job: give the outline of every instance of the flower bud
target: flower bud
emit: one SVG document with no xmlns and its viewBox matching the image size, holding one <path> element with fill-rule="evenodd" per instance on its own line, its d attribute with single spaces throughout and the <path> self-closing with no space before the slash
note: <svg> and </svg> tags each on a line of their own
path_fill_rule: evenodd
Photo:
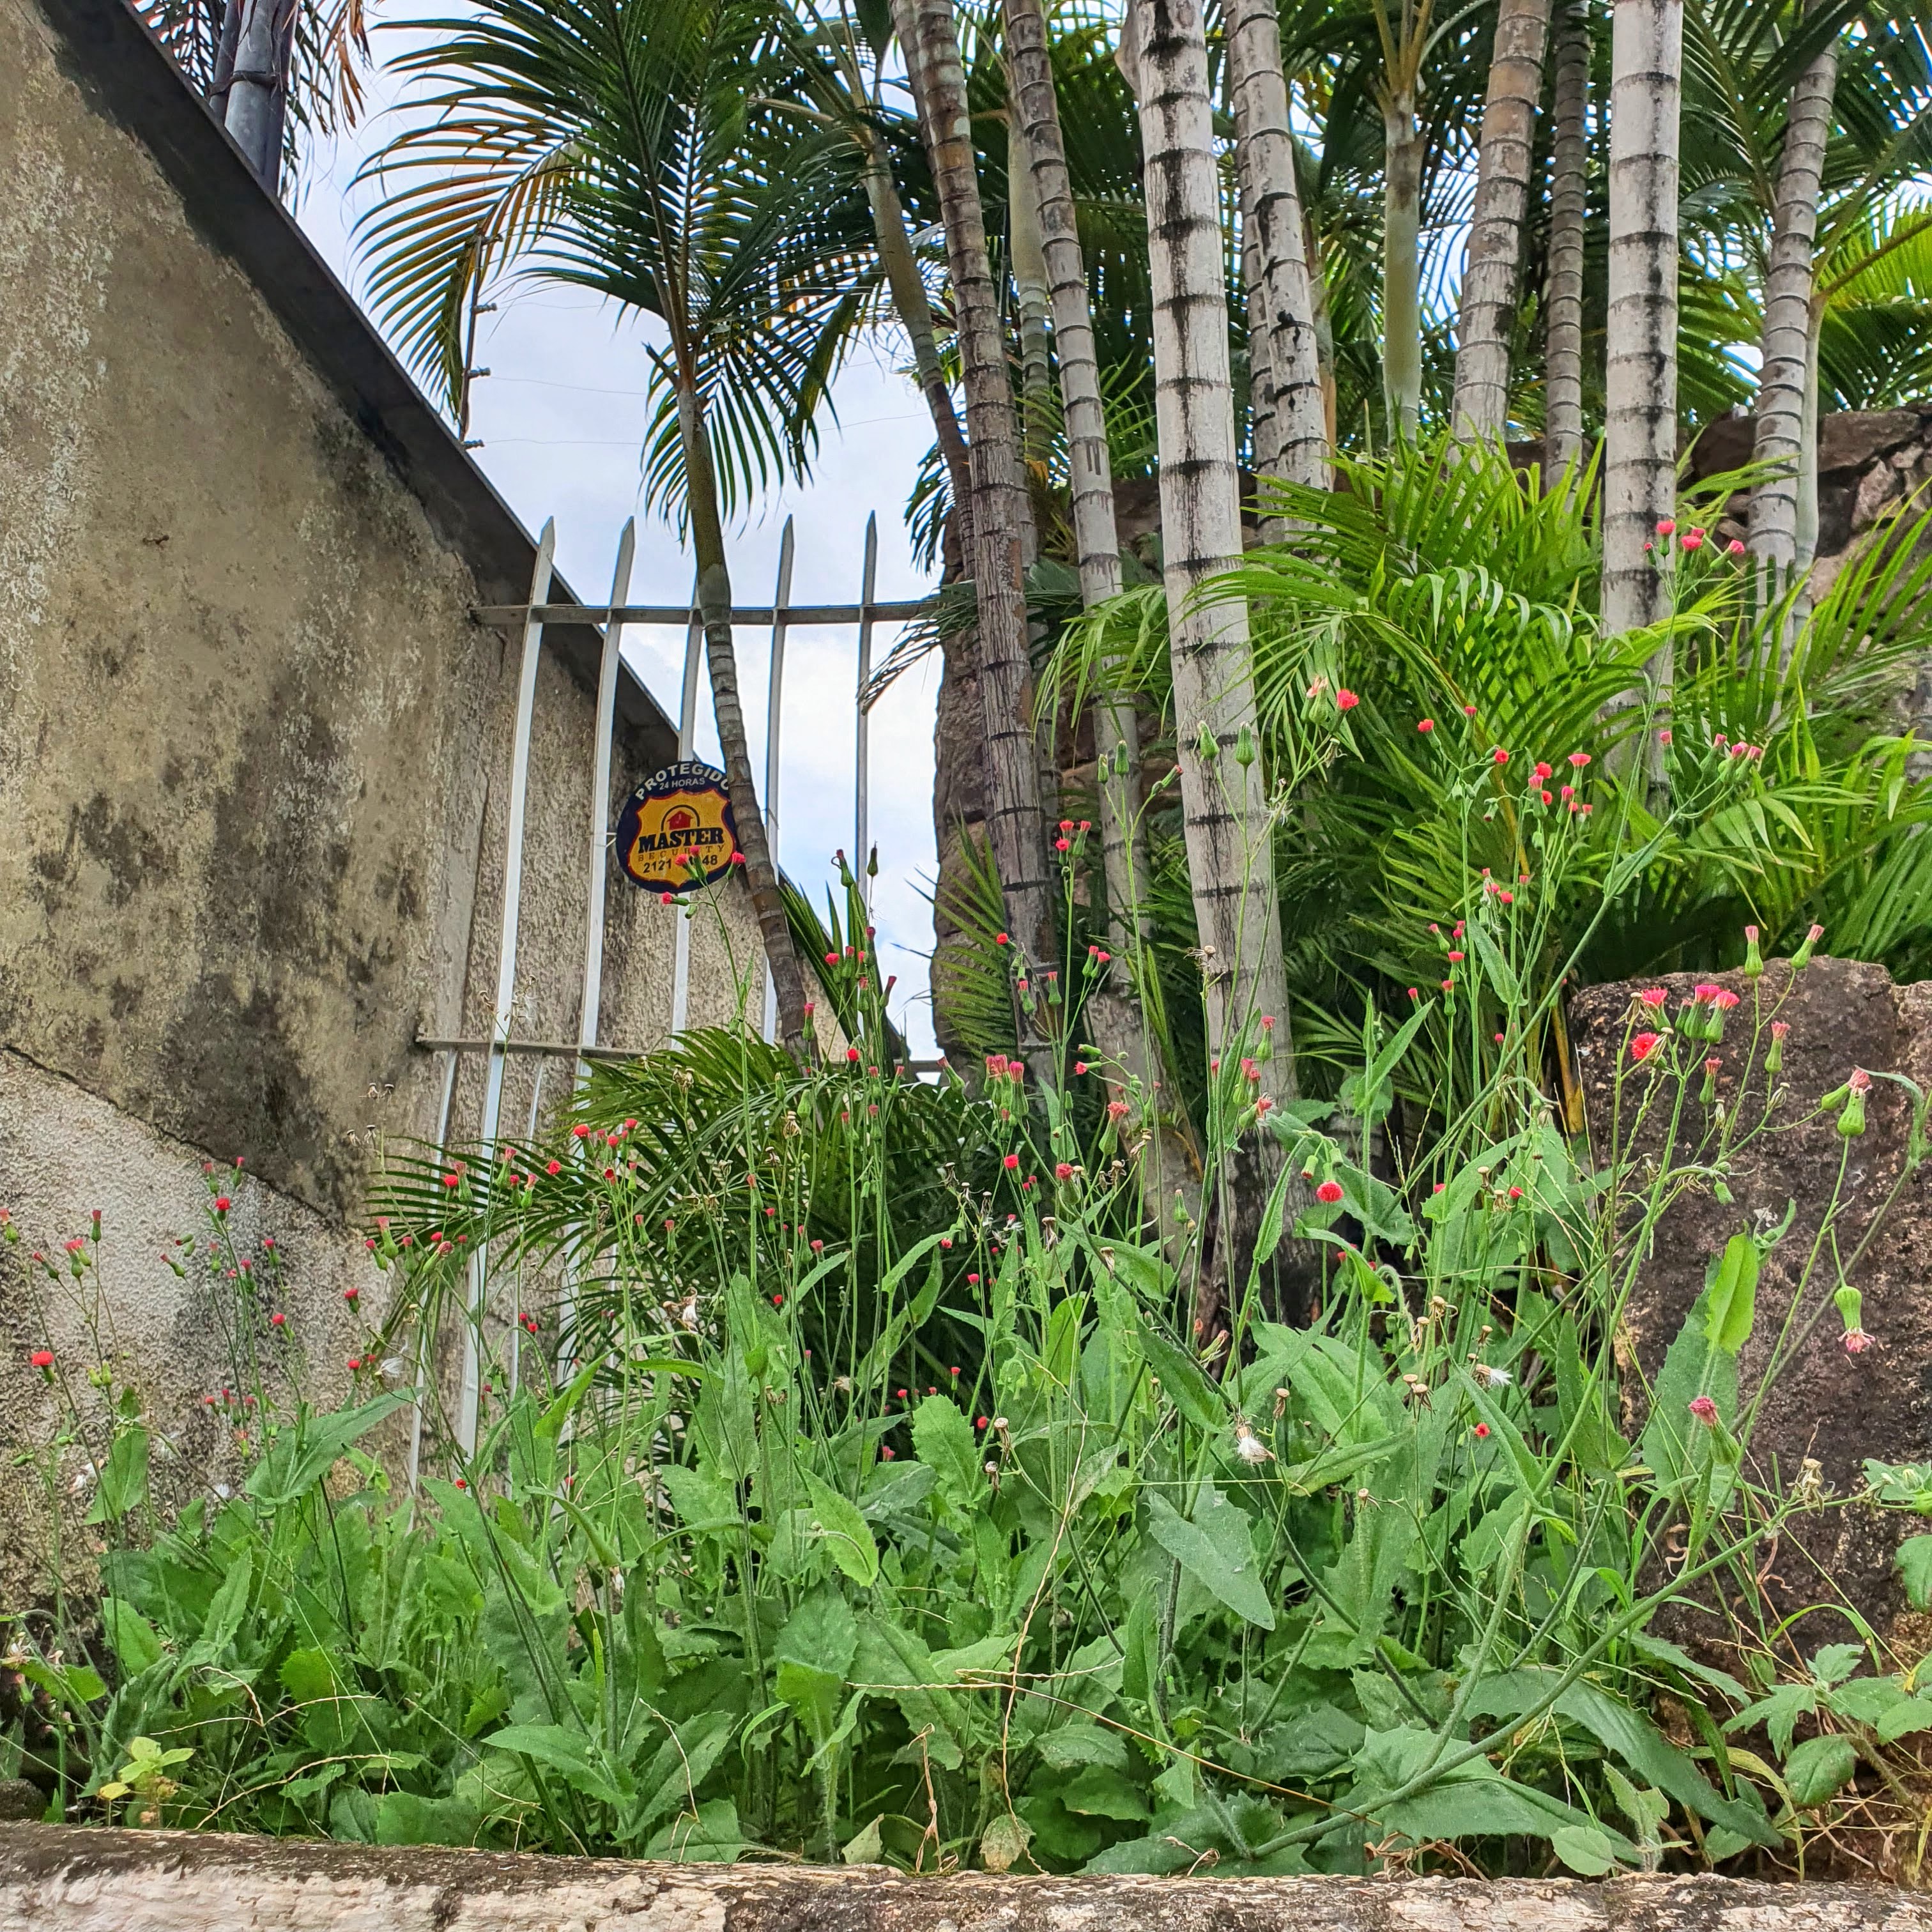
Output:
<svg viewBox="0 0 1932 1932">
<path fill-rule="evenodd" d="M 1218 757 L 1220 748 L 1210 725 L 1204 720 L 1201 725 L 1197 736 L 1196 747 L 1198 754 L 1203 762 L 1210 764 Z"/>
<path fill-rule="evenodd" d="M 1774 1020 L 1770 1027 L 1772 1041 L 1766 1054 L 1765 1066 L 1767 1074 L 1775 1075 L 1781 1070 L 1784 1041 L 1790 1030 L 1789 1022 Z"/>
<path fill-rule="evenodd" d="M 1244 724 L 1238 734 L 1234 749 L 1234 755 L 1238 763 L 1245 769 L 1253 764 L 1258 753 L 1254 733 L 1251 727 Z"/>
<path fill-rule="evenodd" d="M 1822 937 L 1824 928 L 1814 922 L 1810 928 L 1807 935 L 1792 956 L 1792 964 L 1794 970 L 1801 970 L 1810 963 L 1816 942 Z"/>
<path fill-rule="evenodd" d="M 1862 1135 L 1866 1130 L 1865 1096 L 1870 1086 L 1870 1076 L 1862 1069 L 1856 1069 L 1844 1090 L 1846 1097 L 1837 1123 L 1839 1135 L 1846 1137 Z"/>
<path fill-rule="evenodd" d="M 1761 976 L 1764 969 L 1760 949 L 1759 928 L 1754 925 L 1748 925 L 1744 929 L 1747 946 L 1746 958 L 1742 970 L 1747 977 L 1755 979 Z"/>
</svg>

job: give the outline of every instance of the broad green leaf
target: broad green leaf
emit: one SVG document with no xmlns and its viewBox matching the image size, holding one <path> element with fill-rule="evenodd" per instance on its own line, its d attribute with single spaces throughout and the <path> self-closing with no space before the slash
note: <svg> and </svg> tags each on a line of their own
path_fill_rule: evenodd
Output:
<svg viewBox="0 0 1932 1932">
<path fill-rule="evenodd" d="M 105 1463 L 100 1471 L 97 1496 L 83 1520 L 90 1526 L 114 1521 L 136 1509 L 146 1502 L 148 1492 L 150 1442 L 147 1430 L 137 1424 L 122 1429 L 115 1437 Z"/>
<path fill-rule="evenodd" d="M 807 1471 L 806 1480 L 817 1526 L 828 1552 L 840 1570 L 854 1582 L 868 1588 L 878 1580 L 880 1556 L 870 1528 L 859 1510 L 846 1498 Z"/>
<path fill-rule="evenodd" d="M 1122 1821 L 1134 1821 L 1149 1817 L 1150 1809 L 1144 1790 L 1116 1770 L 1102 1765 L 1090 1765 L 1056 1789 L 1056 1794 L 1066 1810 L 1084 1815 L 1098 1816 Z"/>
<path fill-rule="evenodd" d="M 914 1410 L 911 1424 L 913 1440 L 920 1461 L 935 1471 L 941 1492 L 956 1508 L 967 1510 L 988 1492 L 974 1426 L 952 1400 L 944 1395 L 926 1396 Z"/>
<path fill-rule="evenodd" d="M 1932 1606 L 1932 1534 L 1920 1534 L 1906 1539 L 1898 1547 L 1895 1558 L 1909 1600 L 1913 1608 L 1922 1610 Z"/>
<path fill-rule="evenodd" d="M 482 1742 L 490 1749 L 526 1757 L 557 1772 L 574 1790 L 614 1808 L 622 1807 L 630 1795 L 613 1781 L 606 1771 L 593 1760 L 589 1742 L 583 1733 L 556 1724 L 513 1724 L 493 1732 Z"/>
<path fill-rule="evenodd" d="M 1784 1764 L 1784 1777 L 1792 1804 L 1802 1810 L 1822 1804 L 1853 1777 L 1857 1766 L 1856 1752 L 1850 1738 L 1828 1733 L 1804 1741 L 1791 1750 Z"/>
<path fill-rule="evenodd" d="M 734 1862 L 742 1856 L 746 1840 L 733 1801 L 728 1798 L 703 1802 L 693 1811 L 686 1810 L 656 1834 L 646 1849 L 646 1856 L 682 1862 Z"/>
<path fill-rule="evenodd" d="M 1612 1870 L 1616 1864 L 1615 1848 L 1606 1834 L 1593 1826 L 1562 1826 L 1550 1834 L 1551 1850 L 1569 1868 L 1587 1877 L 1601 1877 Z"/>
<path fill-rule="evenodd" d="M 681 1464 L 666 1462 L 657 1472 L 658 1478 L 688 1532 L 695 1534 L 741 1527 L 745 1519 L 734 1492 L 727 1484 L 700 1471 Z"/>
<path fill-rule="evenodd" d="M 247 1479 L 243 1490 L 266 1509 L 274 1509 L 298 1501 L 319 1482 L 353 1443 L 412 1400 L 408 1392 L 390 1392 L 352 1408 L 320 1415 L 304 1412 L 296 1425 L 278 1438 Z"/>
<path fill-rule="evenodd" d="M 1061 1770 L 1081 1766 L 1100 1766 L 1118 1772 L 1125 1772 L 1130 1761 L 1126 1741 L 1118 1732 L 1096 1724 L 1075 1722 L 1042 1733 L 1036 1745 L 1045 1763 Z"/>
<path fill-rule="evenodd" d="M 1211 1434 L 1222 1430 L 1227 1424 L 1226 1405 L 1192 1356 L 1171 1342 L 1150 1324 L 1144 1324 L 1139 1342 L 1150 1372 L 1159 1379 L 1162 1392 L 1193 1426 Z"/>
<path fill-rule="evenodd" d="M 1718 1262 L 1708 1295 L 1706 1335 L 1711 1346 L 1728 1356 L 1736 1357 L 1750 1336 L 1754 1320 L 1756 1289 L 1762 1264 L 1758 1245 L 1748 1235 L 1737 1234 L 1730 1238 Z"/>
<path fill-rule="evenodd" d="M 1275 1611 L 1259 1579 L 1249 1518 L 1210 1484 L 1203 1486 L 1192 1518 L 1184 1517 L 1158 1490 L 1146 1491 L 1149 1533 L 1186 1570 L 1230 1610 L 1265 1630 L 1275 1628 Z"/>
<path fill-rule="evenodd" d="M 101 1612 L 104 1630 L 108 1642 L 128 1676 L 137 1675 L 157 1662 L 164 1653 L 161 1640 L 149 1622 L 123 1599 L 111 1596 L 102 1599 Z"/>
</svg>

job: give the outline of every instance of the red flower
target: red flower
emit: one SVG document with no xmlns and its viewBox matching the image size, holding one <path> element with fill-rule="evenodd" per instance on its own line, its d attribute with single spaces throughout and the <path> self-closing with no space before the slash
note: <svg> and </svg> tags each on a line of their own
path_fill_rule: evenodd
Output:
<svg viewBox="0 0 1932 1932">
<path fill-rule="evenodd" d="M 1506 749 L 1499 746 L 1494 748 L 1492 754 L 1493 764 L 1499 766 L 1505 765 L 1509 762 L 1510 754 Z"/>
<path fill-rule="evenodd" d="M 848 1063 L 856 1064 L 861 1057 L 858 1048 L 855 1046 L 848 1046 L 847 1054 Z"/>
<path fill-rule="evenodd" d="M 574 1125 L 572 1130 L 572 1136 L 580 1141 L 588 1138 L 592 1130 L 587 1124 L 579 1123 Z"/>
<path fill-rule="evenodd" d="M 1338 708 L 1345 712 L 1355 707 L 1360 702 L 1358 694 L 1345 688 L 1337 690 L 1336 700 Z"/>
<path fill-rule="evenodd" d="M 270 1314 L 269 1321 L 272 1327 L 280 1328 L 285 1325 L 286 1318 L 285 1314 L 279 1310 Z"/>
<path fill-rule="evenodd" d="M 772 1303 L 775 1309 L 782 1308 L 784 1300 L 783 1294 L 774 1294 L 771 1298 Z"/>
<path fill-rule="evenodd" d="M 1701 530 L 1694 527 L 1682 538 L 1682 548 L 1688 551 L 1701 548 L 1705 532 Z"/>
<path fill-rule="evenodd" d="M 1512 1201 L 1520 1200 L 1523 1196 L 1524 1190 L 1519 1186 L 1511 1186 L 1508 1190 L 1508 1198 Z"/>
<path fill-rule="evenodd" d="M 1787 1036 L 1790 1030 L 1790 1023 L 1781 1020 L 1772 1022 L 1770 1030 L 1774 1039 L 1780 1041 Z"/>
<path fill-rule="evenodd" d="M 454 1479 L 454 1486 L 459 1490 L 466 1490 L 467 1486 L 466 1480 L 460 1476 Z"/>
<path fill-rule="evenodd" d="M 970 1285 L 976 1286 L 980 1283 L 981 1277 L 977 1273 L 969 1273 L 967 1277 L 968 1282 Z"/>
<path fill-rule="evenodd" d="M 1004 1165 L 1008 1171 L 1017 1170 L 1020 1165 L 1020 1159 L 1017 1153 L 1008 1153 L 1004 1158 Z"/>
<path fill-rule="evenodd" d="M 1654 987 L 1642 991 L 1636 997 L 1642 1004 L 1653 1009 L 1660 1008 L 1667 1004 L 1668 993 L 1666 989 L 1659 987 Z"/>
<path fill-rule="evenodd" d="M 1739 995 L 1729 989 L 1720 988 L 1714 992 L 1714 1003 L 1719 1011 L 1727 1011 L 1739 1004 Z"/>
<path fill-rule="evenodd" d="M 56 1358 L 51 1351 L 43 1348 L 33 1352 L 30 1358 L 31 1366 L 42 1371 L 50 1370 Z"/>
<path fill-rule="evenodd" d="M 1568 755 L 1568 762 L 1574 767 L 1580 770 L 1588 765 L 1592 760 L 1591 754 L 1581 752 L 1576 752 Z"/>
<path fill-rule="evenodd" d="M 1488 1425 L 1484 1422 L 1480 1422 L 1475 1426 L 1473 1433 L 1478 1439 L 1486 1439 L 1490 1432 Z"/>
<path fill-rule="evenodd" d="M 561 1163 L 558 1160 L 552 1159 L 546 1163 L 546 1174 L 554 1176 L 560 1172 Z"/>
<path fill-rule="evenodd" d="M 1116 1100 L 1108 1102 L 1107 1111 L 1111 1119 L 1117 1121 L 1124 1118 L 1130 1110 L 1128 1103 L 1123 1100 Z"/>
<path fill-rule="evenodd" d="M 1343 1198 L 1343 1190 L 1340 1184 L 1331 1179 L 1319 1184 L 1316 1190 L 1316 1198 L 1324 1204 L 1331 1204 L 1339 1202 Z"/>
<path fill-rule="evenodd" d="M 350 1372 L 358 1372 L 363 1364 L 359 1358 L 352 1356 L 346 1359 L 346 1366 Z"/>
<path fill-rule="evenodd" d="M 995 935 L 995 944 L 1000 946 L 1005 946 L 1010 944 L 1010 936 L 1006 932 L 1000 932 Z"/>
<path fill-rule="evenodd" d="M 214 1210 L 218 1214 L 225 1214 L 232 1206 L 231 1198 L 226 1196 L 218 1196 L 214 1202 Z"/>
<path fill-rule="evenodd" d="M 1462 963 L 1466 956 L 1460 950 L 1451 950 L 1446 956 L 1450 963 Z"/>
<path fill-rule="evenodd" d="M 1718 1418 L 1717 1407 L 1712 1398 L 1707 1395 L 1699 1395 L 1687 1405 L 1689 1413 L 1706 1426 L 1714 1426 Z"/>
<path fill-rule="evenodd" d="M 1434 721 L 1429 718 L 1424 718 L 1418 722 L 1417 728 L 1418 732 L 1425 734 L 1432 733 L 1434 728 Z"/>
<path fill-rule="evenodd" d="M 1630 1042 L 1630 1051 L 1634 1061 L 1642 1062 L 1649 1058 L 1657 1047 L 1662 1036 L 1654 1032 L 1644 1032 L 1636 1035 Z"/>
<path fill-rule="evenodd" d="M 1658 521 L 1655 526 L 1657 535 L 1668 537 L 1674 533 L 1676 528 L 1675 520 L 1666 518 Z"/>
<path fill-rule="evenodd" d="M 1064 1162 L 1056 1163 L 1054 1172 L 1056 1179 L 1064 1184 L 1073 1178 L 1076 1170 L 1071 1164 Z"/>
<path fill-rule="evenodd" d="M 1070 850 L 1071 841 L 1064 836 L 1056 839 L 1054 842 L 1054 849 L 1058 851 L 1064 853 Z"/>
<path fill-rule="evenodd" d="M 1466 717 L 1474 718 L 1477 714 L 1477 708 L 1472 704 L 1466 704 L 1462 707 L 1463 714 Z"/>
<path fill-rule="evenodd" d="M 731 862 L 734 866 L 742 866 L 746 865 L 746 860 L 743 854 L 740 852 L 734 852 L 732 856 Z"/>
<path fill-rule="evenodd" d="M 359 1298 L 359 1288 L 352 1286 L 343 1291 L 343 1299 L 353 1305 Z"/>
<path fill-rule="evenodd" d="M 1726 546 L 1726 554 L 1735 557 L 1744 554 L 1746 546 L 1742 540 L 1733 539 Z"/>
<path fill-rule="evenodd" d="M 1552 775 L 1552 766 L 1546 761 L 1538 761 L 1534 766 L 1533 776 L 1539 783 L 1546 780 Z"/>
<path fill-rule="evenodd" d="M 661 895 L 661 903 L 666 905 L 670 905 L 676 903 L 675 894 L 666 890 Z"/>
</svg>

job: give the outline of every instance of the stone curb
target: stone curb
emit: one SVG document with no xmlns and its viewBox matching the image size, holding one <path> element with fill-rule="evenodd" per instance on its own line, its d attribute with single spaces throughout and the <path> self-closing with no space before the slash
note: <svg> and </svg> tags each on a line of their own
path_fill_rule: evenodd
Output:
<svg viewBox="0 0 1932 1932">
<path fill-rule="evenodd" d="M 1623 1878 L 1606 1882 L 1450 1880 L 1031 1878 L 979 1874 L 917 1881 L 874 1868 L 701 1867 L 424 1848 L 396 1849 L 216 1834 L 14 1824 L 0 1827 L 0 1932 L 1932 1932 L 1932 1900 L 1909 1892 L 1840 1885 L 1776 1885 L 1709 1876 Z"/>
</svg>

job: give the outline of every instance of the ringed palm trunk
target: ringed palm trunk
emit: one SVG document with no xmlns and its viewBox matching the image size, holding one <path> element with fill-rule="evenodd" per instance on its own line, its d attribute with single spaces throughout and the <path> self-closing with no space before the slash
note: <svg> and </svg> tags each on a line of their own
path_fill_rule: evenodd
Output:
<svg viewBox="0 0 1932 1932">
<path fill-rule="evenodd" d="M 292 50 L 295 0 L 236 0 L 238 14 L 232 64 L 225 76 L 224 125 L 246 157 L 256 176 L 272 195 L 278 191 L 281 158 L 284 105 L 289 64 Z"/>
<path fill-rule="evenodd" d="M 1383 104 L 1385 148 L 1382 306 L 1384 400 L 1390 434 L 1412 442 L 1418 432 L 1422 373 L 1420 262 L 1420 190 L 1424 145 L 1418 122 L 1416 98 L 1412 88 L 1405 87 L 1388 95 Z"/>
<path fill-rule="evenodd" d="M 1072 517 L 1083 607 L 1090 610 L 1118 595 L 1123 586 L 1110 457 L 1090 302 L 1040 0 L 1005 0 L 1006 52 L 1016 131 L 1028 162 L 1029 179 L 1013 187 L 1034 208 L 1050 300 L 1068 452 Z M 1137 1084 L 1148 1130 L 1141 1173 L 1144 1210 L 1154 1228 L 1165 1231 L 1165 1212 L 1178 1190 L 1192 1196 L 1198 1164 L 1173 1126 L 1172 1088 L 1162 1098 L 1162 1058 L 1152 1027 L 1137 1020 L 1130 988 L 1139 990 L 1144 1013 L 1151 980 L 1151 923 L 1144 908 L 1152 878 L 1142 816 L 1138 722 L 1132 698 L 1103 691 L 1095 703 L 1095 742 L 1111 961 L 1102 968 L 1088 1005 L 1096 1041 L 1108 1064 L 1114 1098 L 1126 1099 Z"/>
<path fill-rule="evenodd" d="M 1329 448 L 1310 270 L 1275 0 L 1233 0 L 1226 28 L 1244 226 L 1253 244 L 1249 298 L 1251 338 L 1259 336 L 1254 360 L 1257 382 L 1268 388 L 1256 404 L 1256 422 L 1268 419 L 1270 449 L 1257 448 L 1257 463 L 1294 483 L 1324 488 L 1330 482 Z M 1264 525 L 1264 538 L 1274 541 L 1286 533 L 1274 518 Z"/>
<path fill-rule="evenodd" d="M 1587 171 L 1587 125 L 1590 50 L 1588 0 L 1564 0 L 1556 34 L 1550 240 L 1545 323 L 1545 469 L 1556 474 L 1580 458 L 1582 448 L 1582 312 Z"/>
<path fill-rule="evenodd" d="M 1676 489 L 1679 112 L 1682 92 L 1683 0 L 1614 0 L 1610 134 L 1608 296 L 1601 608 L 1604 632 L 1614 638 L 1658 621 L 1665 613 L 1665 584 L 1650 550 L 1658 521 L 1673 514 Z M 1660 704 L 1666 701 L 1672 666 L 1667 646 L 1652 659 L 1648 677 Z M 1652 738 L 1650 749 L 1654 775 L 1662 768 Z"/>
<path fill-rule="evenodd" d="M 951 0 L 892 0 L 895 26 L 909 64 L 945 230 L 965 392 L 970 472 L 971 566 L 975 584 L 981 689 L 986 727 L 989 833 L 1011 927 L 1030 962 L 1042 968 L 1054 958 L 1053 925 L 1041 813 L 1039 757 L 1032 730 L 1027 617 L 1022 575 L 1025 511 L 999 304 L 988 264 L 986 230 Z"/>
<path fill-rule="evenodd" d="M 1271 1036 L 1274 1054 L 1259 1066 L 1261 1095 L 1271 1105 L 1293 1094 L 1294 1076 L 1265 778 L 1253 752 L 1256 707 L 1246 604 L 1196 602 L 1194 595 L 1207 580 L 1238 565 L 1242 544 L 1221 227 L 1204 25 L 1198 0 L 1132 0 L 1126 30 L 1138 101 L 1148 230 L 1164 571 L 1186 844 L 1201 952 L 1210 1051 L 1226 1064 Z M 1222 1244 L 1214 1274 L 1238 1290 L 1246 1284 L 1260 1215 L 1281 1160 L 1279 1145 L 1264 1126 L 1230 1147 L 1220 1178 Z"/>
<path fill-rule="evenodd" d="M 1807 450 L 1807 406 L 1814 384 L 1814 268 L 1822 171 L 1832 127 L 1838 59 L 1835 41 L 1820 52 L 1793 86 L 1778 170 L 1766 284 L 1754 460 L 1775 466 L 1754 493 L 1748 513 L 1748 548 L 1757 562 L 1760 601 L 1773 603 L 1785 592 L 1799 556 L 1799 497 Z M 1808 453 L 1815 478 L 1815 440 Z"/>
<path fill-rule="evenodd" d="M 1478 176 L 1461 292 L 1452 411 L 1452 434 L 1458 441 L 1496 442 L 1507 426 L 1511 336 L 1515 318 L 1538 104 L 1541 95 L 1550 0 L 1501 0 L 1479 142 Z"/>
<path fill-rule="evenodd" d="M 1010 245 L 1017 317 L 1022 406 L 1021 434 L 1022 459 L 1029 473 L 1045 458 L 1052 382 L 1050 338 L 1052 302 L 1041 218 L 1027 128 L 1016 113 L 1008 126 L 1008 194 Z"/>
<path fill-rule="evenodd" d="M 715 475 L 702 400 L 688 381 L 680 383 L 677 396 L 680 437 L 686 465 L 691 536 L 698 575 L 698 602 L 705 637 L 707 668 L 726 778 L 746 880 L 775 991 L 780 1036 L 788 1052 L 802 1063 L 806 1054 L 804 988 L 756 791 L 739 685 L 731 616 L 732 593 Z"/>
</svg>

